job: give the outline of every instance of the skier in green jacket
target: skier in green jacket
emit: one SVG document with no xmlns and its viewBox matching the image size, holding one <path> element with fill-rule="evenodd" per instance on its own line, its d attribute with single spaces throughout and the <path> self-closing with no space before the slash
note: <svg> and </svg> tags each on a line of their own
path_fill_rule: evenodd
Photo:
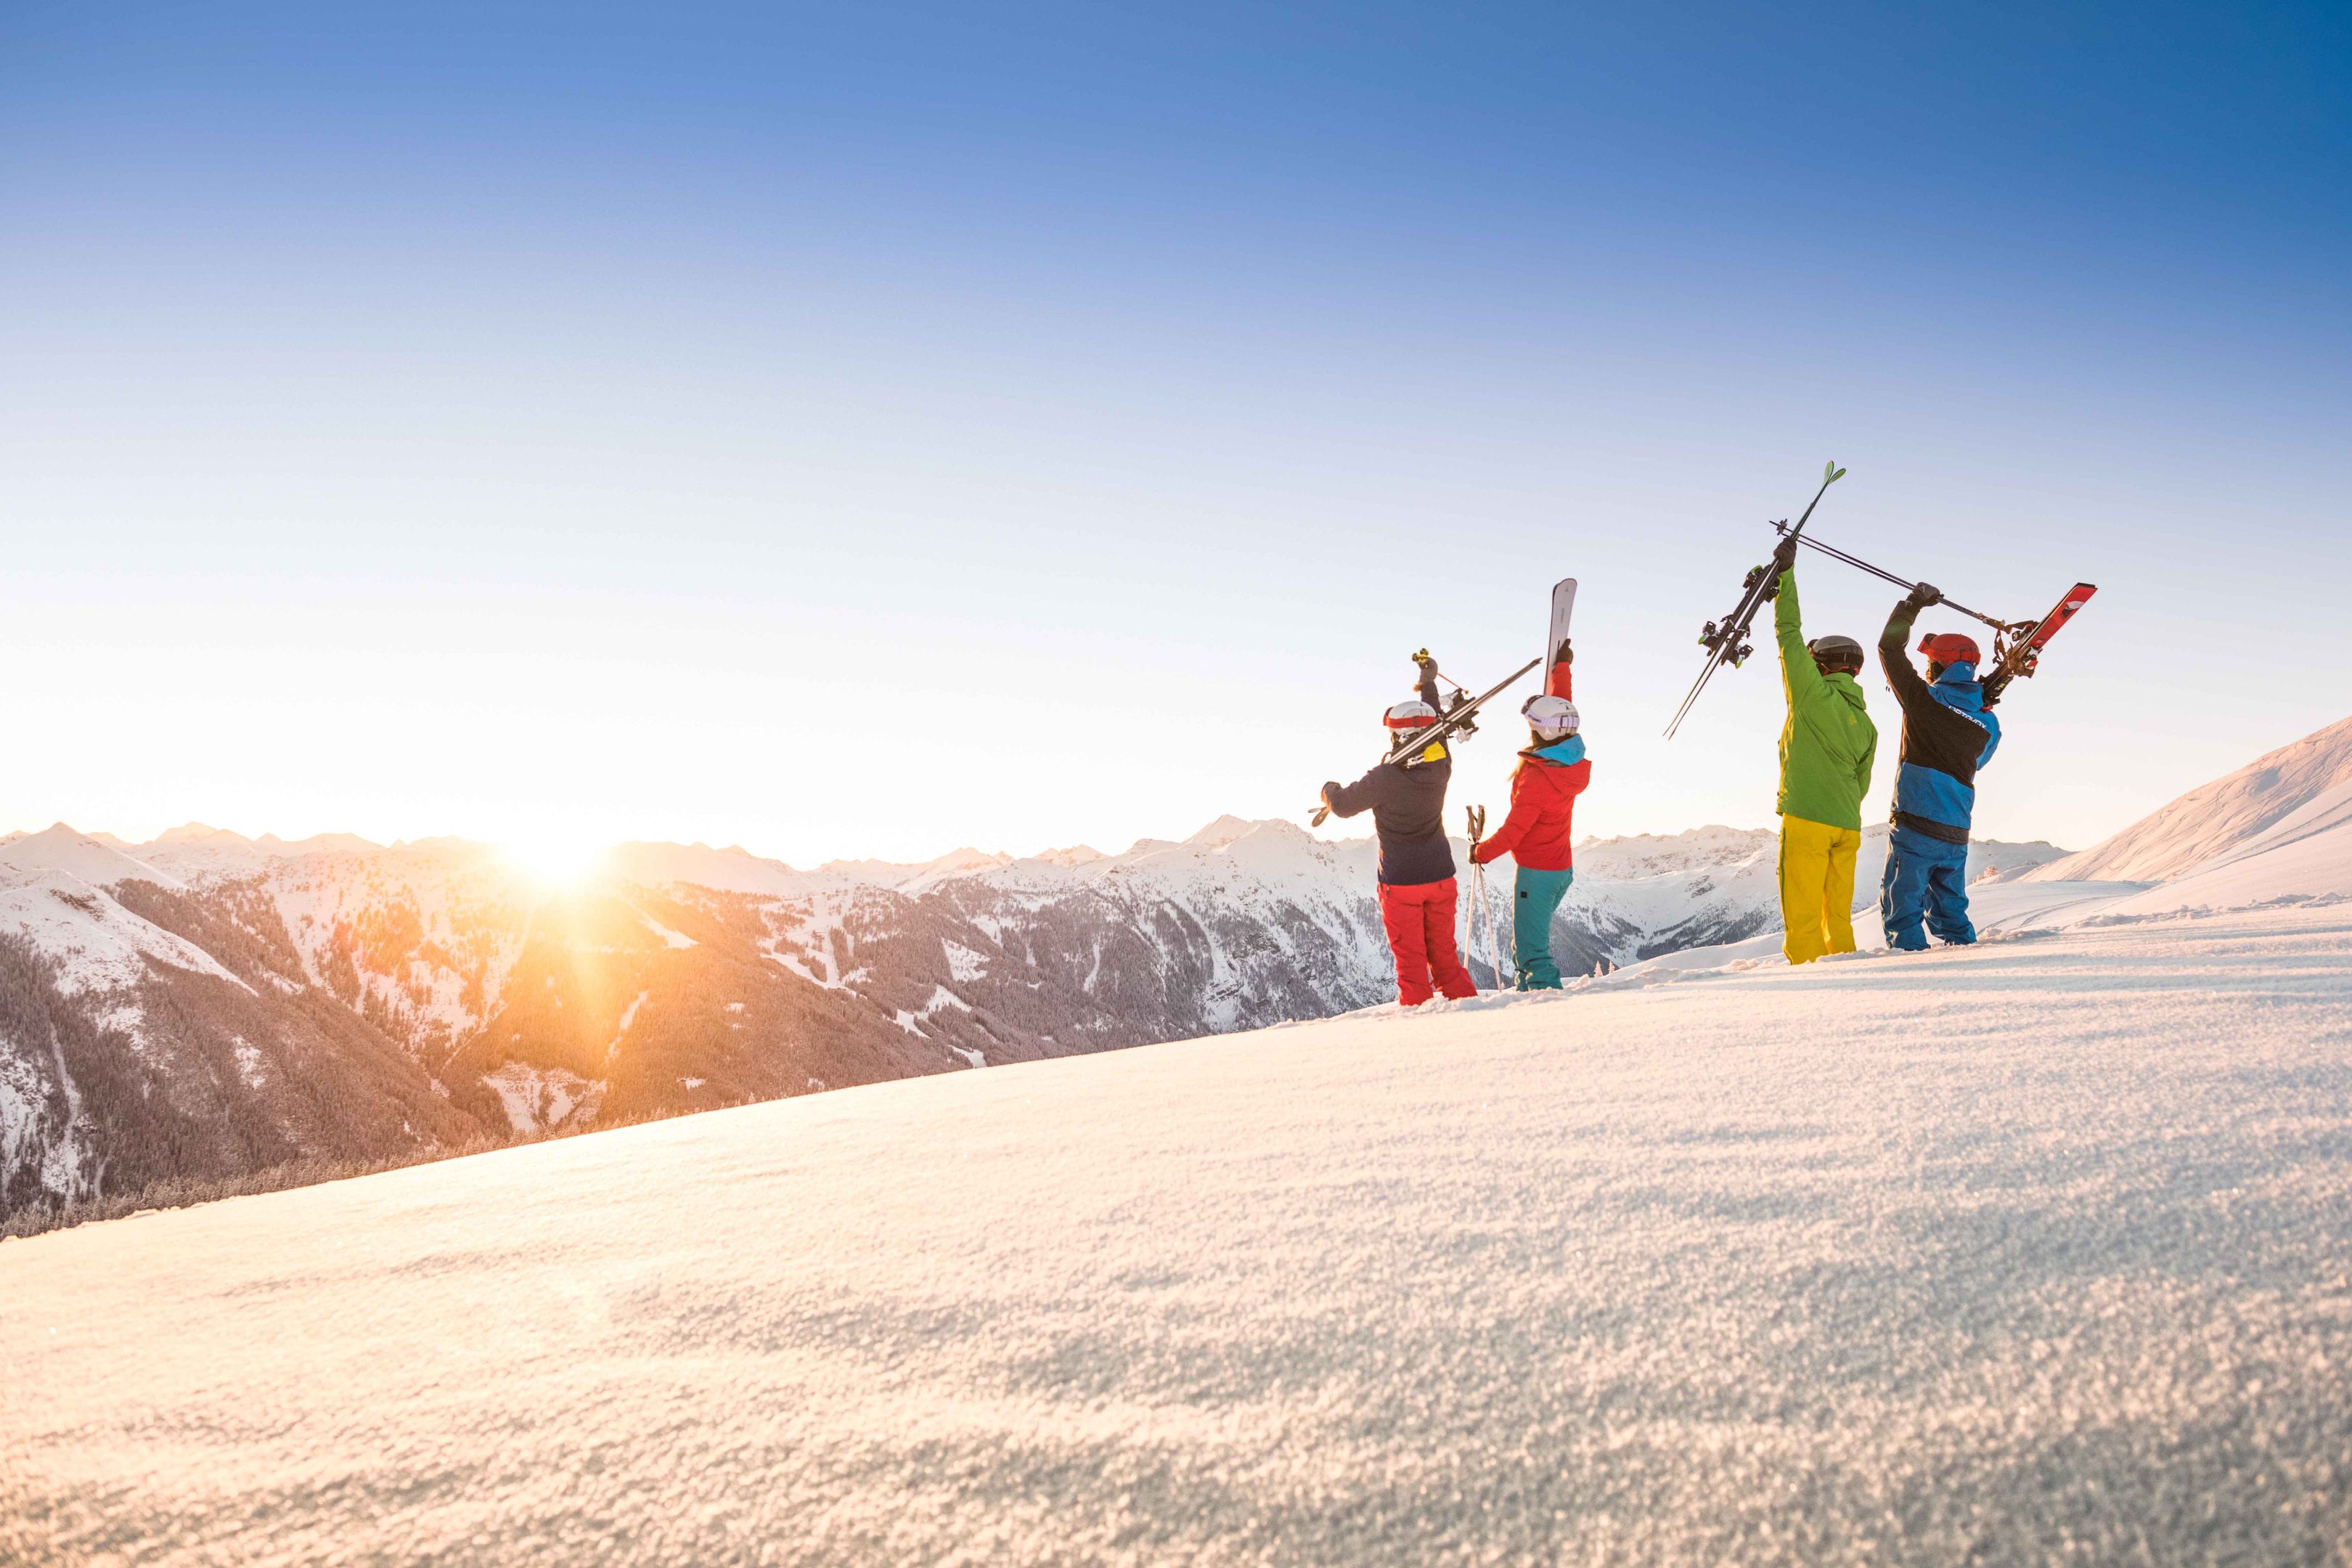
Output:
<svg viewBox="0 0 2352 1568">
<path fill-rule="evenodd" d="M 1791 965 L 1856 949 L 1852 920 L 1856 857 L 1861 844 L 1861 802 L 1869 789 L 1877 734 L 1855 677 L 1864 666 L 1864 648 L 1853 638 L 1829 635 L 1808 642 L 1803 636 L 1793 568 L 1796 538 L 1785 539 L 1773 558 L 1776 632 L 1789 713 L 1780 743 L 1781 775 L 1778 806 L 1781 820 L 1779 879 L 1785 932 L 1784 952 Z"/>
</svg>

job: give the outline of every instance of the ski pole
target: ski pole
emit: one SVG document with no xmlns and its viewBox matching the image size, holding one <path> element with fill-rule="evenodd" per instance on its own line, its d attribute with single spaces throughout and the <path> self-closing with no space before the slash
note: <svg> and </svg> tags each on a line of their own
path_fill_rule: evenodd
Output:
<svg viewBox="0 0 2352 1568">
<path fill-rule="evenodd" d="M 1800 542 L 1833 559 L 1855 567 L 1891 584 L 1907 589 L 1916 586 L 1915 583 L 1828 544 L 1812 536 L 1800 536 Z M 1962 605 L 1947 596 L 1938 601 L 1941 605 L 2003 632 L 2012 629 L 2010 624 Z M 1787 532 L 1785 524 L 1775 523 L 1776 531 Z"/>
</svg>

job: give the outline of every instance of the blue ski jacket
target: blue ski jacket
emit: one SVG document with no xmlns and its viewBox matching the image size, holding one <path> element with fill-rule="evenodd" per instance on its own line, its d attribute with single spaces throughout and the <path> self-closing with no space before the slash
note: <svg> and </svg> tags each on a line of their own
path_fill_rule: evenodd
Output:
<svg viewBox="0 0 2352 1568">
<path fill-rule="evenodd" d="M 1916 611 L 1907 599 L 1899 604 L 1882 634 L 1878 648 L 1883 669 L 1903 711 L 1904 721 L 1893 812 L 1895 824 L 1947 843 L 1967 844 L 1972 819 L 1975 773 L 1990 761 L 2001 739 L 1999 719 L 1985 708 L 1974 665 L 1958 662 L 1944 668 L 1931 686 L 1912 666 L 1906 647 Z"/>
</svg>

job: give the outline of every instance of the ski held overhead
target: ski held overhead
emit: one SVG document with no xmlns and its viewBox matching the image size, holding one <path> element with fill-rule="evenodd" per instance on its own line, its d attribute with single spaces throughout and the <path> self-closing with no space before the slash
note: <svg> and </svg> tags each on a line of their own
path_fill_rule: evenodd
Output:
<svg viewBox="0 0 2352 1568">
<path fill-rule="evenodd" d="M 1754 651 L 1748 640 L 1754 617 L 1764 602 L 1772 578 L 1767 567 L 1759 565 L 1749 570 L 1743 581 L 1742 597 L 1722 621 L 1706 621 L 1698 642 L 1707 650 L 1707 661 L 1664 731 L 1668 739 L 1674 735 L 1715 672 L 1725 664 L 1740 665 Z M 1792 537 L 1801 535 L 1826 490 L 1847 472 L 1832 460 L 1825 465 L 1822 485 L 1789 534 Z"/>
</svg>

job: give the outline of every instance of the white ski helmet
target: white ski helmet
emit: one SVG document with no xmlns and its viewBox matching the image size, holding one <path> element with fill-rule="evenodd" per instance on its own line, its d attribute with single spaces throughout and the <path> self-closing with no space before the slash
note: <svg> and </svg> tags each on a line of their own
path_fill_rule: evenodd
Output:
<svg viewBox="0 0 2352 1568">
<path fill-rule="evenodd" d="M 1538 695 L 1528 700 L 1521 710 L 1536 734 L 1545 742 L 1556 742 L 1577 733 L 1580 726 L 1580 718 L 1573 701 L 1549 695 Z"/>
<path fill-rule="evenodd" d="M 1436 722 L 1439 715 L 1431 705 L 1416 699 L 1399 702 L 1387 709 L 1384 715 L 1384 724 L 1391 731 L 1405 731 L 1422 729 Z"/>
</svg>

